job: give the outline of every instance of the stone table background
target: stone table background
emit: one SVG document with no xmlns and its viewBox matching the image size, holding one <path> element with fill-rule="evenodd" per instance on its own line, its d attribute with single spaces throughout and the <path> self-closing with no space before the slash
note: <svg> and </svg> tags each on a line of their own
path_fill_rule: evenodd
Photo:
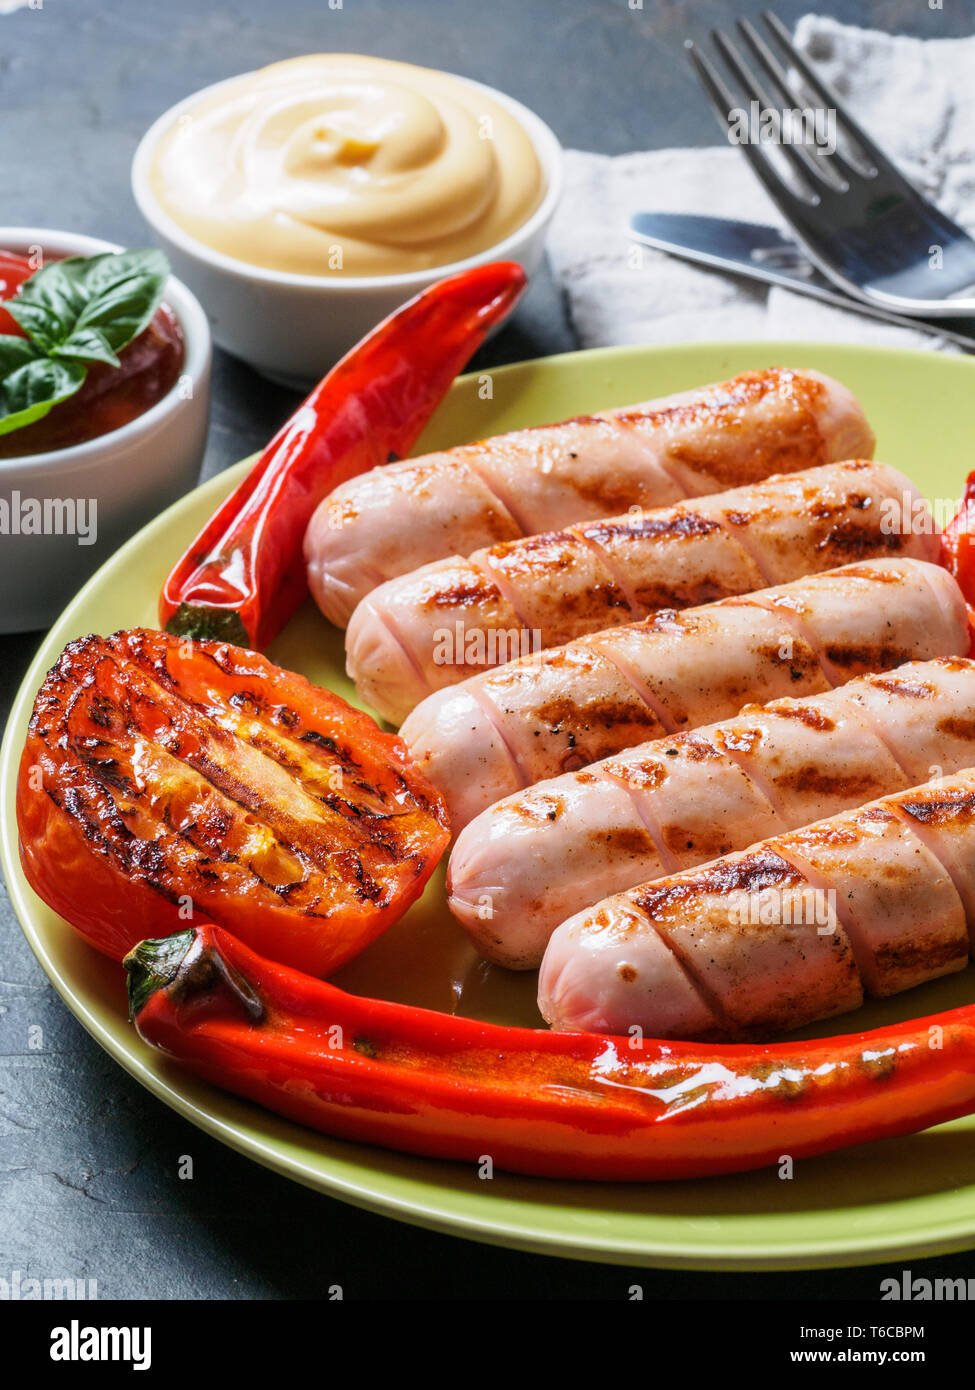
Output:
<svg viewBox="0 0 975 1390">
<path fill-rule="evenodd" d="M 348 1298 L 624 1298 L 631 1282 L 641 1282 L 647 1298 L 876 1297 L 884 1268 L 787 1275 L 682 1274 L 589 1264 L 525 1255 L 425 1232 L 358 1211 L 277 1177 L 206 1137 L 147 1094 L 103 1053 L 62 1005 L 31 956 L 0 884 L 0 1274 L 96 1278 L 101 1298 L 314 1298 L 339 1282 Z M 209 83 L 281 58 L 330 49 L 371 53 L 452 70 L 500 87 L 541 113 L 565 145 L 616 154 L 641 148 L 715 143 L 717 130 L 680 53 L 682 40 L 763 8 L 756 0 L 646 0 L 640 9 L 623 0 L 347 0 L 336 10 L 324 0 L 52 0 L 8 12 L 12 0 L 0 0 L 0 186 L 6 223 L 70 228 L 138 246 L 148 239 L 129 192 L 128 168 L 137 140 L 153 119 L 176 100 Z M 210 438 L 203 473 L 207 478 L 260 446 L 290 410 L 295 397 L 217 353 Z M 924 0 L 823 0 L 819 8 L 845 21 L 934 38 L 972 32 L 975 0 L 952 0 L 940 11 Z M 481 356 L 488 365 L 571 349 L 575 343 L 555 288 L 540 276 L 509 325 Z M 39 639 L 37 633 L 0 638 L 0 720 L 5 713 Z M 973 1256 L 935 1261 L 939 1276 L 975 1274 Z M 780 0 L 776 11 L 791 25 L 810 5 Z M 178 1180 L 179 1155 L 194 1156 L 194 1180 Z M 42 1029 L 43 1049 L 29 1048 L 29 1029 Z"/>
</svg>

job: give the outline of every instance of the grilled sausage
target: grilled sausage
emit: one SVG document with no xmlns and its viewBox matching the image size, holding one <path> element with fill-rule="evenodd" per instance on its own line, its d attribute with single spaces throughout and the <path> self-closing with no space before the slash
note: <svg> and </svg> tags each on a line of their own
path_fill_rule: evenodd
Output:
<svg viewBox="0 0 975 1390">
<path fill-rule="evenodd" d="M 889 670 L 907 661 L 968 653 L 967 610 L 958 586 L 945 570 L 922 560 L 866 561 L 788 584 L 678 613 L 663 611 L 640 623 L 619 627 L 510 663 L 428 696 L 403 723 L 401 734 L 426 775 L 445 793 L 454 834 L 485 807 L 542 779 L 579 768 L 640 743 L 733 715 L 750 701 L 815 695 L 864 673 Z"/>
<path fill-rule="evenodd" d="M 539 981 L 539 1007 L 553 1027 L 624 1034 L 636 1026 L 652 1036 L 712 1039 L 763 1037 L 854 1009 L 867 996 L 884 997 L 964 968 L 975 945 L 975 769 L 967 769 L 760 843 L 697 868 L 635 887 L 567 920 L 554 933 L 545 952 Z"/>
<path fill-rule="evenodd" d="M 647 880 L 681 871 L 767 838 L 922 782 L 938 772 L 953 773 L 975 764 L 975 662 L 965 658 L 941 658 L 858 679 L 819 696 L 748 706 L 732 719 L 645 744 L 578 772 L 543 781 L 487 809 L 459 834 L 448 868 L 449 905 L 482 955 L 496 964 L 516 969 L 537 968 L 551 933 L 569 914 Z"/>
<path fill-rule="evenodd" d="M 435 560 L 625 511 L 628 506 L 655 507 L 840 459 L 873 457 L 874 438 L 858 403 L 844 386 L 816 372 L 773 369 L 744 373 L 733 380 L 641 404 L 504 435 L 454 449 L 380 467 L 335 489 L 316 511 L 306 535 L 305 554 L 311 591 L 326 617 L 344 627 L 358 601 L 377 584 Z"/>
<path fill-rule="evenodd" d="M 850 461 L 819 467 L 653 511 L 641 511 L 501 544 L 471 555 L 438 561 L 376 587 L 355 609 L 346 637 L 348 670 L 364 702 L 396 724 L 429 692 L 462 680 L 482 669 L 668 608 L 678 610 L 781 583 L 852 561 L 880 556 L 937 559 L 938 531 L 925 504 L 905 475 L 881 464 Z"/>
</svg>

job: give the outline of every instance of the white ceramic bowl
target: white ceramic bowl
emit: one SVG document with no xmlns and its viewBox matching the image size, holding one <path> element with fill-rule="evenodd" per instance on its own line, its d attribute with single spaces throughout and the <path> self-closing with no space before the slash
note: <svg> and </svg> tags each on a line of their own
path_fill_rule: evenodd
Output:
<svg viewBox="0 0 975 1390">
<path fill-rule="evenodd" d="M 9 534 L 0 534 L 0 634 L 47 627 L 85 580 L 129 536 L 196 484 L 207 439 L 211 345 L 208 321 L 197 299 L 178 279 L 170 278 L 163 297 L 178 319 L 186 342 L 183 372 L 175 387 L 149 410 L 118 430 L 74 446 L 45 453 L 0 459 L 0 498 L 7 502 L 8 518 L 15 512 L 24 519 L 34 511 L 33 501 L 47 507 L 49 532 L 60 525 L 63 534 Z M 99 239 L 48 229 L 0 226 L 0 248 L 22 253 L 37 245 L 50 253 L 90 255 L 124 249 Z"/>
<path fill-rule="evenodd" d="M 504 240 L 473 257 L 422 271 L 395 275 L 340 277 L 302 275 L 254 266 L 213 250 L 181 229 L 155 199 L 148 176 L 155 149 L 163 134 L 202 99 L 229 84 L 222 82 L 198 92 L 169 109 L 148 130 L 135 152 L 132 169 L 132 188 L 138 206 L 178 275 L 194 290 L 208 311 L 215 342 L 271 378 L 302 389 L 318 381 L 331 365 L 382 319 L 429 285 L 464 268 L 494 260 L 516 260 L 530 277 L 541 264 L 547 230 L 560 196 L 562 180 L 561 146 L 553 132 L 536 114 L 503 92 L 458 76 L 508 110 L 529 135 L 541 165 L 547 188 L 541 203 L 525 223 Z"/>
</svg>

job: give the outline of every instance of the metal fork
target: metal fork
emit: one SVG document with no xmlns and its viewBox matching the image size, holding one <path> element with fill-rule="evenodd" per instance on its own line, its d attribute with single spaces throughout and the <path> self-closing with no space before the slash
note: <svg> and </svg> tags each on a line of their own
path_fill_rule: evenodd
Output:
<svg viewBox="0 0 975 1390">
<path fill-rule="evenodd" d="M 850 296 L 913 316 L 947 317 L 975 314 L 975 240 L 917 191 L 853 119 L 830 86 L 821 79 L 793 45 L 788 32 L 777 16 L 767 10 L 762 16 L 765 25 L 824 112 L 834 112 L 844 139 L 843 153 L 814 142 L 777 144 L 778 160 L 771 157 L 769 143 L 739 142 L 741 105 L 709 59 L 689 40 L 685 46 L 730 142 L 740 148 L 814 264 Z M 761 69 L 789 108 L 795 109 L 799 95 L 787 69 L 761 34 L 745 19 L 737 27 Z M 747 97 L 763 111 L 779 110 L 766 87 L 724 32 L 713 31 L 712 38 Z M 791 167 L 791 180 L 782 175 L 783 160 Z"/>
</svg>

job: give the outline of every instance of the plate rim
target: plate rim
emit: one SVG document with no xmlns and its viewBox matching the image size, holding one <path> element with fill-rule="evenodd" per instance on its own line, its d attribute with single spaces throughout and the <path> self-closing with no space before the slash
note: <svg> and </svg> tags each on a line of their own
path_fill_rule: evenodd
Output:
<svg viewBox="0 0 975 1390">
<path fill-rule="evenodd" d="M 399 1176 L 379 1173 L 356 1155 L 385 1152 L 309 1131 L 337 1162 L 338 1172 L 312 1168 L 302 1156 L 281 1152 L 281 1141 L 250 1131 L 225 1110 L 245 1104 L 255 1115 L 250 1130 L 257 1130 L 265 1111 L 192 1077 L 186 1077 L 189 1093 L 172 1085 L 164 1072 L 148 1064 L 155 1055 L 133 1032 L 123 1044 L 75 991 L 35 928 L 20 866 L 15 823 L 0 834 L 0 861 L 14 914 L 41 969 L 71 1013 L 102 1048 L 140 1084 L 171 1109 L 221 1143 L 285 1178 L 362 1209 L 444 1234 L 535 1254 L 612 1264 L 707 1272 L 766 1272 L 866 1266 L 965 1251 L 975 1247 L 975 1208 L 914 1235 L 876 1233 L 859 1245 L 855 1234 L 817 1239 L 809 1234 L 770 1254 L 743 1249 L 741 1242 L 717 1240 L 705 1251 L 693 1246 L 689 1253 L 679 1240 L 636 1243 L 617 1230 L 602 1236 L 539 1224 L 536 1201 L 530 1198 L 517 1222 L 490 1220 L 490 1205 L 479 1209 L 488 1194 L 474 1195 L 475 1212 L 451 1208 L 471 1195 L 438 1184 L 435 1170 L 447 1161 L 400 1154 L 432 1173 L 406 1177 L 407 1184 L 430 1189 L 423 1195 L 386 1190 L 401 1183 Z M 565 361 L 610 363 L 620 358 L 673 356 L 692 358 L 699 351 L 755 354 L 756 359 L 801 353 L 923 361 L 929 367 L 933 357 L 943 370 L 975 373 L 975 359 L 961 355 L 944 355 L 920 349 L 808 340 L 727 340 L 674 345 L 640 344 L 580 350 L 491 368 L 494 379 L 514 376 L 540 368 L 556 372 Z M 193 497 L 199 502 L 224 494 L 254 460 L 256 453 L 225 469 L 165 509 L 114 552 L 71 599 L 42 638 L 13 699 L 0 748 L 0 798 L 9 801 L 21 752 L 14 739 L 46 670 L 52 633 L 87 604 L 89 593 L 100 587 L 103 571 L 145 544 L 147 532 L 163 528 Z M 191 1093 L 200 1088 L 215 1101 L 213 1110 L 206 1110 Z M 479 380 L 483 373 L 467 373 L 456 380 L 454 391 Z M 549 1180 L 532 1179 L 542 1190 Z M 773 1226 L 779 1213 L 766 1213 Z"/>
</svg>

